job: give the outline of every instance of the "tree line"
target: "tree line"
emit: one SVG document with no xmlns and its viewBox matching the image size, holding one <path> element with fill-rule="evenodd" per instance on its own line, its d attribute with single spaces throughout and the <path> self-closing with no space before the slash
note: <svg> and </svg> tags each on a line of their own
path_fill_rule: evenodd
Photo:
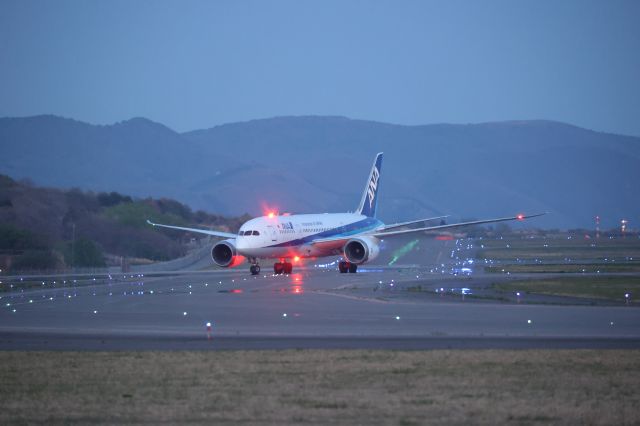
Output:
<svg viewBox="0 0 640 426">
<path fill-rule="evenodd" d="M 188 206 L 172 199 L 137 198 L 115 192 L 103 192 L 83 191 L 76 188 L 68 190 L 38 187 L 26 181 L 17 181 L 5 175 L 0 175 L 0 267 L 4 270 L 24 270 L 63 269 L 71 267 L 101 267 L 107 265 L 107 259 L 119 256 L 157 261 L 168 260 L 185 255 L 189 240 L 203 236 L 164 229 L 152 228 L 146 223 L 147 219 L 176 225 L 209 227 L 230 232 L 236 231 L 250 216 L 228 217 L 208 213 L 202 210 L 194 211 Z"/>
</svg>

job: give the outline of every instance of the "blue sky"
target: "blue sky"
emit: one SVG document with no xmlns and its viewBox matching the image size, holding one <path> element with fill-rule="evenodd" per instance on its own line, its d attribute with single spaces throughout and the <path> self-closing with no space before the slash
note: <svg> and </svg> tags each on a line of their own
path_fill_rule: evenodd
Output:
<svg viewBox="0 0 640 426">
<path fill-rule="evenodd" d="M 20 116 L 51 113 L 103 125 L 141 115 L 182 132 L 224 123 L 284 115 L 333 115 L 403 124 L 460 123 L 529 119 L 553 119 L 600 131 L 640 136 L 640 1 L 140 1 L 62 1 L 0 0 L 0 116 Z"/>
</svg>

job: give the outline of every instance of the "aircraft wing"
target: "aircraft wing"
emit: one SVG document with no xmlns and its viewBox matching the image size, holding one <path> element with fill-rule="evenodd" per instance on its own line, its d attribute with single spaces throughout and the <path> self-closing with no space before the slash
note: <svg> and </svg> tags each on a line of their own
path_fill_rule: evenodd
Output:
<svg viewBox="0 0 640 426">
<path fill-rule="evenodd" d="M 218 231 L 207 230 L 192 228 L 174 226 L 159 224 L 154 223 L 147 219 L 147 223 L 155 227 L 157 226 L 160 227 L 179 230 L 197 233 L 224 238 L 236 238 L 236 234 L 229 233 Z"/>
<path fill-rule="evenodd" d="M 527 215 L 520 214 L 512 217 L 510 217 L 464 222 L 460 223 L 441 225 L 405 230 L 381 232 L 377 231 L 372 233 L 364 234 L 374 236 L 379 238 L 383 238 L 388 236 L 392 236 L 417 232 L 431 231 L 435 231 L 466 226 L 484 224 L 516 220 L 520 221 L 526 219 L 541 216 L 547 213 L 537 213 L 539 214 Z"/>
<path fill-rule="evenodd" d="M 320 245 L 324 247 L 329 247 L 338 246 L 342 243 L 345 243 L 352 238 L 359 235 L 374 235 L 370 232 L 365 233 L 347 236 L 340 236 L 317 239 L 312 241 L 311 244 L 316 245 Z M 405 222 L 397 223 L 386 225 L 382 227 L 375 230 L 376 233 L 381 233 L 387 231 L 386 235 L 388 234 L 388 230 L 398 228 L 409 225 L 417 223 L 446 218 L 448 215 L 442 216 L 427 218 Z"/>
<path fill-rule="evenodd" d="M 383 227 L 376 230 L 381 232 L 387 230 L 401 227 L 417 223 L 425 222 L 433 220 L 442 219 L 449 217 L 449 215 L 444 215 L 446 216 L 441 216 L 422 219 L 405 222 L 398 223 L 386 225 Z"/>
<path fill-rule="evenodd" d="M 394 231 L 384 231 L 387 227 L 368 232 L 346 236 L 344 235 L 332 237 L 316 239 L 310 243 L 314 245 L 319 245 L 325 248 L 338 248 L 351 239 L 361 236 L 373 236 L 378 238 L 413 233 L 417 232 L 434 231 L 459 227 L 482 224 L 525 219 L 541 216 L 547 213 L 538 213 L 540 214 L 526 215 L 521 214 L 511 217 L 474 221 L 452 224 L 440 225 L 413 229 Z M 409 222 L 401 224 L 394 224 L 393 227 L 397 227 L 412 223 L 414 222 Z M 417 220 L 416 222 L 420 222 L 424 220 Z"/>
</svg>

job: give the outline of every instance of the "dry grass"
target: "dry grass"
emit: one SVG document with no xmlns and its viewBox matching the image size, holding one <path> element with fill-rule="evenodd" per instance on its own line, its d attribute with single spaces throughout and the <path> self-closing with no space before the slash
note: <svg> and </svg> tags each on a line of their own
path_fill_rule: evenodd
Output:
<svg viewBox="0 0 640 426">
<path fill-rule="evenodd" d="M 635 262 L 615 263 L 581 263 L 543 264 L 502 264 L 498 266 L 488 266 L 484 267 L 484 271 L 488 273 L 502 273 L 506 272 L 515 273 L 625 273 L 640 272 L 640 262 Z"/>
<path fill-rule="evenodd" d="M 640 351 L 599 350 L 551 351 L 398 351 L 290 350 L 280 351 L 167 352 L 0 352 L 0 424 L 39 423 L 162 423 L 331 424 L 491 424 L 502 423 L 525 424 L 640 424 Z"/>
<path fill-rule="evenodd" d="M 621 302 L 625 302 L 625 294 L 630 293 L 634 300 L 640 292 L 640 277 L 634 276 L 618 276 L 594 275 L 580 276 L 575 276 L 544 278 L 529 280 L 521 280 L 498 283 L 493 285 L 496 290 L 507 292 L 514 292 L 519 291 L 529 293 L 564 296 L 616 300 Z"/>
<path fill-rule="evenodd" d="M 598 239 L 590 239 L 576 238 L 568 239 L 564 238 L 526 239 L 516 238 L 492 239 L 483 239 L 480 243 L 485 247 L 477 251 L 476 257 L 496 260 L 507 261 L 516 259 L 527 260 L 539 259 L 539 260 L 563 262 L 567 257 L 575 262 L 581 259 L 598 259 L 610 261 L 615 259 L 626 262 L 632 259 L 640 259 L 640 242 L 637 238 L 613 239 L 604 238 Z"/>
</svg>

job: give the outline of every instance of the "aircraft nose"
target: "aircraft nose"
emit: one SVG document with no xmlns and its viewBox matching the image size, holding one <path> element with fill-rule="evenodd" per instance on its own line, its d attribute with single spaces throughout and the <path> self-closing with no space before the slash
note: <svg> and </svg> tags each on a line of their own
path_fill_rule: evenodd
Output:
<svg viewBox="0 0 640 426">
<path fill-rule="evenodd" d="M 242 237 L 237 237 L 236 240 L 236 247 L 237 249 L 241 249 L 246 248 L 246 239 Z"/>
</svg>

